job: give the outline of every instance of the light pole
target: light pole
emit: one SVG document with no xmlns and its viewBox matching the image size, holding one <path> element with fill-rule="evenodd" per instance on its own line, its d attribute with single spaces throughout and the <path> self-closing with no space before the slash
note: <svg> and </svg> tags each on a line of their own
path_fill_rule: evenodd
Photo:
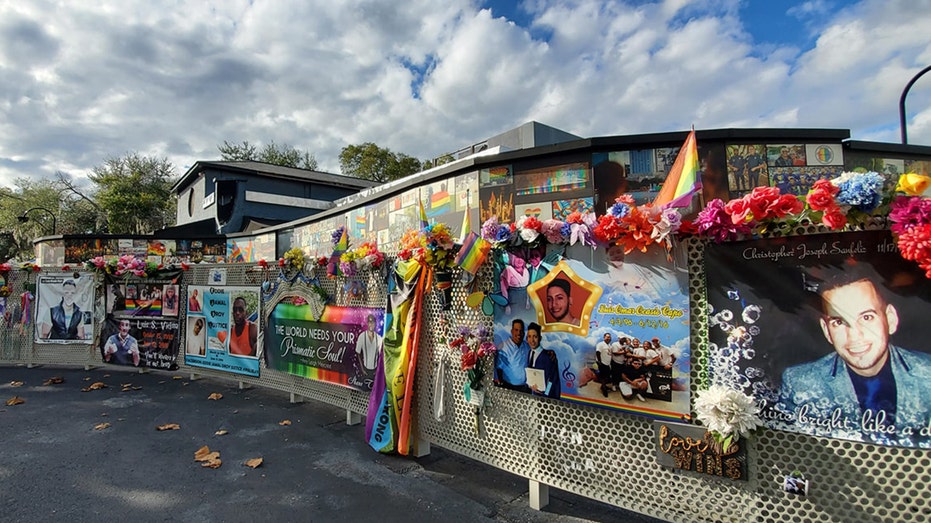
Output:
<svg viewBox="0 0 931 523">
<path fill-rule="evenodd" d="M 28 213 L 39 210 L 48 213 L 52 220 L 52 235 L 56 235 L 56 219 L 55 214 L 51 211 L 45 208 L 41 207 L 34 207 L 25 211 L 24 211 L 22 215 L 17 218 L 20 223 L 25 223 L 29 221 Z"/>
<path fill-rule="evenodd" d="M 914 83 L 923 75 L 931 70 L 931 65 L 929 65 L 916 74 L 906 85 L 901 95 L 899 103 L 901 138 L 902 144 L 907 144 L 907 128 L 905 104 L 906 97 L 908 92 Z"/>
</svg>

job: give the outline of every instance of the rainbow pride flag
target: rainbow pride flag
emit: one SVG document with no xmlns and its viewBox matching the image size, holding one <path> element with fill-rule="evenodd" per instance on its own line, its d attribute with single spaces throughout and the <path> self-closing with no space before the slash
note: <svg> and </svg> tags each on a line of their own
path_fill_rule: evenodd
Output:
<svg viewBox="0 0 931 523">
<path fill-rule="evenodd" d="M 463 270 L 471 274 L 475 275 L 486 259 L 491 248 L 491 243 L 486 240 L 473 231 L 470 231 L 457 254 L 455 261 Z"/>
<path fill-rule="evenodd" d="M 694 127 L 687 137 L 674 162 L 659 193 L 653 202 L 654 206 L 666 208 L 671 207 L 690 207 L 693 195 L 701 190 L 702 186 L 699 175 L 700 167 Z"/>
</svg>

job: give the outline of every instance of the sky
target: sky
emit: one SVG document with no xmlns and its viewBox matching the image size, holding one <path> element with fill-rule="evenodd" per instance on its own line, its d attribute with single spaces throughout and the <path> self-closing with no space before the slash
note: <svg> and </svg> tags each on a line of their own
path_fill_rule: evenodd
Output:
<svg viewBox="0 0 931 523">
<path fill-rule="evenodd" d="M 899 98 L 908 81 L 931 62 L 931 0 L 614 0 L 411 0 L 399 3 L 376 0 L 142 0 L 96 1 L 0 0 L 0 186 L 11 186 L 16 178 L 48 178 L 60 170 L 79 181 L 107 159 L 134 152 L 170 160 L 179 177 L 198 160 L 217 160 L 222 142 L 284 143 L 315 154 L 320 170 L 339 173 L 339 152 L 346 145 L 369 142 L 424 160 L 476 143 L 533 120 L 585 137 L 724 128 L 771 127 L 851 129 L 852 139 L 900 143 Z M 907 98 L 909 144 L 931 145 L 931 72 L 914 84 Z"/>
</svg>

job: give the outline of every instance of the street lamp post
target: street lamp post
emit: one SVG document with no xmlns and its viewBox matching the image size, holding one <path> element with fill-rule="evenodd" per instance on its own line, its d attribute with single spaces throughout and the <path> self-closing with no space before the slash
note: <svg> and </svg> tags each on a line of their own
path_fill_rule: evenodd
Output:
<svg viewBox="0 0 931 523">
<path fill-rule="evenodd" d="M 43 211 L 51 217 L 52 221 L 52 235 L 56 235 L 56 218 L 55 214 L 51 211 L 45 208 L 41 207 L 34 207 L 24 211 L 22 215 L 18 217 L 19 223 L 25 223 L 29 221 L 28 213 L 35 211 Z"/>
<path fill-rule="evenodd" d="M 901 140 L 903 145 L 908 143 L 907 138 L 907 128 L 905 104 L 906 97 L 913 84 L 923 75 L 931 70 L 931 65 L 929 65 L 916 74 L 906 85 L 901 95 L 899 105 Z"/>
</svg>

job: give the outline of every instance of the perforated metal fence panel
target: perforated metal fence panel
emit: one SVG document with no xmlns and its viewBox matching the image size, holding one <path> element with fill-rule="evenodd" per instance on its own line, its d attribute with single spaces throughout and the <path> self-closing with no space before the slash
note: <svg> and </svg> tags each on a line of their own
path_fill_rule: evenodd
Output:
<svg viewBox="0 0 931 523">
<path fill-rule="evenodd" d="M 459 358 L 444 343 L 454 335 L 450 317 L 459 323 L 492 325 L 490 318 L 464 305 L 467 289 L 458 282 L 453 287 L 453 311 L 444 313 L 433 290 L 423 304 L 424 327 L 419 347 L 415 393 L 416 434 L 431 443 L 510 472 L 573 493 L 670 521 L 745 522 L 930 521 L 931 511 L 931 451 L 895 448 L 761 429 L 748 441 L 748 481 L 733 481 L 695 472 L 678 472 L 658 466 L 652 419 L 547 399 L 488 386 L 486 390 L 488 405 L 478 418 L 463 397 L 464 372 L 459 368 Z M 365 415 L 369 395 L 351 389 L 295 376 L 263 367 L 258 379 L 184 365 L 182 353 L 179 357 L 180 372 L 223 379 L 269 388 L 323 402 Z M 34 345 L 31 324 L 25 329 L 11 314 L 0 327 L 0 364 L 51 364 L 98 366 L 101 362 L 97 346 Z M 708 324 L 704 276 L 702 272 L 702 241 L 688 240 L 688 253 L 692 358 L 691 383 L 693 396 L 708 372 L 702 360 L 707 354 Z M 344 278 L 328 279 L 321 274 L 317 280 L 338 305 L 384 307 L 387 298 L 384 274 L 361 276 L 366 290 L 360 298 L 349 295 Z M 266 274 L 257 267 L 241 265 L 196 265 L 183 274 L 184 285 L 207 285 L 211 268 L 226 270 L 226 285 L 261 286 Z M 806 497 L 795 496 L 782 491 L 782 477 L 796 468 L 803 469 L 812 486 Z M 32 279 L 20 272 L 12 279 L 13 293 L 7 300 L 8 309 L 21 296 Z M 437 419 L 433 412 L 440 393 L 446 405 L 445 417 Z M 275 295 L 306 283 L 279 281 Z M 491 279 L 491 269 L 486 266 L 478 278 Z M 101 313 L 96 315 L 95 338 L 100 334 Z M 438 387 L 437 379 L 441 360 L 446 362 Z M 267 274 L 274 282 L 277 269 Z M 801 227 L 796 233 L 811 232 Z"/>
</svg>

